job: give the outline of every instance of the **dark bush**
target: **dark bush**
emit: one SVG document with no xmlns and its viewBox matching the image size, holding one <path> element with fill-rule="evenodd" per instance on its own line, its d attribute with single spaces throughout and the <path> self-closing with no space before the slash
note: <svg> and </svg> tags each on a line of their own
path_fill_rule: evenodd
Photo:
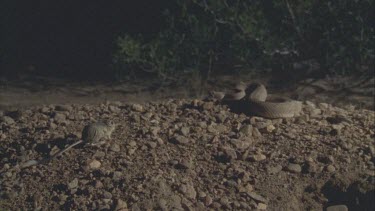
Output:
<svg viewBox="0 0 375 211">
<path fill-rule="evenodd" d="M 116 76 L 122 78 L 144 73 L 153 73 L 162 79 L 177 77 L 185 72 L 199 71 L 203 80 L 209 78 L 212 73 L 218 73 L 222 71 L 265 69 L 272 69 L 276 71 L 290 71 L 299 64 L 311 61 L 320 65 L 320 69 L 313 69 L 323 75 L 327 74 L 368 73 L 374 69 L 374 22 L 374 0 L 337 0 L 319 1 L 306 0 L 302 1 L 284 0 L 273 1 L 269 0 L 258 1 L 196 0 L 177 0 L 174 5 L 169 6 L 164 13 L 164 27 L 154 36 L 150 39 L 141 35 L 137 37 L 125 35 L 118 38 L 113 62 Z"/>
</svg>

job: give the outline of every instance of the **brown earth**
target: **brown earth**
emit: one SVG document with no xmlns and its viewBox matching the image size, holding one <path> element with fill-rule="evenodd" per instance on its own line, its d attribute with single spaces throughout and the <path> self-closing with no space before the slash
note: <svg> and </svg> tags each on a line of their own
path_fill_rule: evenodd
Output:
<svg viewBox="0 0 375 211">
<path fill-rule="evenodd" d="M 84 91 L 76 96 L 70 93 L 85 90 L 65 84 L 58 90 L 55 82 L 48 90 L 43 82 L 42 86 L 31 95 L 27 92 L 21 97 L 22 89 L 14 84 L 7 84 L 6 92 L 2 92 L 1 99 L 8 99 L 0 113 L 0 210 L 290 210 L 321 210 L 334 205 L 344 205 L 351 210 L 374 210 L 374 186 L 375 166 L 374 127 L 375 111 L 362 108 L 369 102 L 368 98 L 359 104 L 337 107 L 326 103 L 305 101 L 302 115 L 296 118 L 272 120 L 235 113 L 226 106 L 217 102 L 188 99 L 162 100 L 172 93 L 179 98 L 190 98 L 194 90 L 180 89 L 173 92 L 146 90 L 150 97 L 144 101 L 155 100 L 154 102 L 142 102 L 142 88 L 133 88 L 139 92 L 114 91 L 118 85 L 92 85 L 93 89 Z M 68 152 L 62 157 L 43 165 L 20 169 L 19 165 L 31 159 L 41 159 L 49 156 L 65 146 L 80 139 L 81 131 L 86 124 L 103 119 L 111 119 L 119 125 L 106 145 L 100 147 L 78 146 Z M 141 102 L 135 104 L 111 100 L 128 94 Z M 55 98 L 41 101 L 42 96 L 52 96 L 55 89 Z M 212 87 L 217 88 L 227 88 L 224 82 Z M 302 98 L 289 91 L 286 95 Z M 269 85 L 274 93 L 278 86 Z M 13 92 L 21 95 L 5 95 Z M 73 97 L 62 99 L 65 90 L 65 96 Z"/>
</svg>

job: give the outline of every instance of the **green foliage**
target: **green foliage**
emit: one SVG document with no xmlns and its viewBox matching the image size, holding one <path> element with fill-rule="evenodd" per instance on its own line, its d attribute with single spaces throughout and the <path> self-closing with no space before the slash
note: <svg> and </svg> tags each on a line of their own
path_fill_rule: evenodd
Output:
<svg viewBox="0 0 375 211">
<path fill-rule="evenodd" d="M 316 1 L 308 0 L 298 1 L 290 0 L 264 1 L 218 0 L 177 0 L 174 5 L 164 11 L 165 27 L 151 39 L 147 40 L 143 36 L 133 37 L 125 35 L 118 38 L 117 43 L 118 48 L 114 55 L 114 61 L 115 69 L 119 78 L 135 75 L 139 72 L 152 72 L 164 80 L 171 76 L 178 77 L 179 74 L 192 70 L 199 71 L 204 79 L 208 79 L 211 73 L 227 69 L 233 71 L 233 65 L 248 68 L 291 67 L 283 64 L 313 59 L 319 62 L 324 73 L 348 73 L 360 70 L 372 71 L 374 56 L 374 29 L 372 21 L 374 17 L 374 0 L 362 0 Z M 287 57 L 279 53 L 280 51 L 287 52 Z"/>
</svg>

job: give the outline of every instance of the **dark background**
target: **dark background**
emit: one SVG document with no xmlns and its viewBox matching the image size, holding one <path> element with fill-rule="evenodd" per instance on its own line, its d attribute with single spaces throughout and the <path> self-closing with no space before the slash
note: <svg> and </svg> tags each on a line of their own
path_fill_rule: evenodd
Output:
<svg viewBox="0 0 375 211">
<path fill-rule="evenodd" d="M 53 74 L 59 76 L 76 76 L 85 77 L 89 73 L 98 77 L 106 77 L 104 69 L 109 69 L 114 46 L 115 38 L 122 33 L 136 34 L 141 33 L 150 35 L 158 31 L 161 24 L 161 12 L 166 5 L 165 1 L 132 1 L 131 5 L 128 1 L 113 0 L 109 1 L 50 1 L 46 0 L 24 1 L 10 1 L 1 2 L 2 12 L 2 39 L 7 50 L 1 71 L 7 75 L 11 75 L 17 72 L 23 72 L 28 65 L 33 65 L 37 70 L 38 74 Z"/>
<path fill-rule="evenodd" d="M 17 77 L 22 74 L 61 77 L 72 79 L 102 79 L 117 80 L 136 76 L 134 72 L 162 79 L 175 78 L 187 69 L 198 70 L 205 80 L 214 73 L 219 73 L 217 67 L 231 71 L 240 66 L 247 71 L 260 70 L 266 73 L 270 68 L 274 74 L 288 77 L 298 75 L 305 78 L 313 70 L 316 76 L 323 77 L 328 74 L 372 74 L 374 67 L 374 0 L 340 0 L 296 1 L 288 0 L 216 1 L 210 0 L 194 1 L 190 0 L 124 1 L 117 0 L 105 1 L 59 1 L 37 0 L 32 1 L 10 0 L 0 0 L 0 75 L 8 78 Z M 288 56 L 279 52 L 289 52 Z"/>
</svg>

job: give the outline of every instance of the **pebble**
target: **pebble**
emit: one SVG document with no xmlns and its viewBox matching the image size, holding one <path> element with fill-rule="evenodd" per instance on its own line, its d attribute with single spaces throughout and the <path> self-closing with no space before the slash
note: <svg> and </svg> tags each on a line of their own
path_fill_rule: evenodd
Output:
<svg viewBox="0 0 375 211">
<path fill-rule="evenodd" d="M 55 122 L 60 123 L 64 123 L 66 120 L 66 115 L 62 113 L 55 113 L 53 117 L 55 121 Z"/>
<path fill-rule="evenodd" d="M 101 162 L 97 160 L 93 160 L 89 163 L 89 167 L 92 169 L 96 169 L 100 168 L 101 164 Z"/>
<path fill-rule="evenodd" d="M 253 136 L 256 138 L 261 138 L 262 136 L 262 135 L 258 129 L 259 128 L 253 128 Z"/>
<path fill-rule="evenodd" d="M 274 131 L 276 128 L 275 126 L 271 124 L 272 125 L 268 125 L 266 128 L 266 131 L 270 133 Z"/>
<path fill-rule="evenodd" d="M 123 175 L 121 171 L 115 171 L 113 174 L 112 179 L 115 181 L 119 181 L 121 179 L 122 175 Z"/>
<path fill-rule="evenodd" d="M 293 173 L 300 173 L 302 170 L 301 166 L 299 164 L 289 163 L 287 167 L 287 170 Z"/>
<path fill-rule="evenodd" d="M 152 149 L 156 148 L 157 147 L 157 143 L 152 141 L 148 142 L 147 143 L 148 147 Z"/>
<path fill-rule="evenodd" d="M 249 137 L 244 138 L 246 139 L 232 139 L 231 138 L 230 143 L 234 145 L 236 149 L 243 150 L 249 148 L 251 144 L 255 143 L 254 142 L 253 138 Z"/>
<path fill-rule="evenodd" d="M 182 127 L 180 130 L 180 132 L 183 134 L 181 135 L 188 136 L 190 132 L 190 128 L 188 127 Z"/>
<path fill-rule="evenodd" d="M 116 211 L 125 210 L 123 211 L 127 210 L 127 203 L 124 201 L 120 199 L 117 199 L 115 202 L 115 207 L 114 205 L 115 209 L 114 210 Z"/>
<path fill-rule="evenodd" d="M 268 200 L 262 196 L 254 192 L 251 192 L 247 193 L 249 197 L 250 197 L 255 200 L 259 202 L 267 202 Z"/>
<path fill-rule="evenodd" d="M 189 184 L 185 185 L 181 185 L 180 187 L 180 191 L 188 198 L 194 200 L 196 198 L 197 194 L 197 192 L 195 190 L 193 185 Z"/>
<path fill-rule="evenodd" d="M 329 107 L 330 106 L 326 103 L 320 103 L 319 102 L 318 107 L 323 110 L 327 110 Z"/>
<path fill-rule="evenodd" d="M 5 123 L 7 125 L 11 125 L 15 123 L 15 121 L 13 120 L 14 119 L 8 116 L 3 116 L 0 118 L 1 122 Z"/>
<path fill-rule="evenodd" d="M 282 169 L 282 166 L 280 165 L 277 165 L 273 166 L 268 166 L 267 168 L 267 172 L 270 174 L 275 174 L 279 173 Z"/>
<path fill-rule="evenodd" d="M 316 117 L 320 116 L 322 112 L 321 109 L 312 109 L 310 112 L 310 116 L 315 117 Z"/>
<path fill-rule="evenodd" d="M 103 197 L 106 199 L 111 199 L 112 198 L 112 194 L 110 192 L 104 191 L 103 193 Z"/>
<path fill-rule="evenodd" d="M 267 209 L 267 205 L 263 203 L 258 203 L 257 208 L 257 209 L 262 210 L 266 210 Z"/>
<path fill-rule="evenodd" d="M 214 103 L 212 102 L 204 102 L 202 106 L 202 109 L 205 110 L 212 110 L 214 107 Z"/>
<path fill-rule="evenodd" d="M 229 161 L 237 159 L 237 154 L 235 150 L 229 147 L 225 147 L 227 148 L 224 148 L 224 153 L 227 159 L 231 160 Z"/>
<path fill-rule="evenodd" d="M 78 179 L 77 178 L 73 179 L 69 184 L 68 182 L 68 188 L 70 189 L 74 189 L 78 187 Z"/>
<path fill-rule="evenodd" d="M 328 165 L 326 168 L 327 171 L 332 173 L 333 172 L 337 171 L 336 170 L 336 168 L 332 165 Z"/>
<path fill-rule="evenodd" d="M 334 206 L 330 206 L 326 208 L 326 211 L 348 211 L 348 209 L 346 205 L 332 205 Z"/>
<path fill-rule="evenodd" d="M 113 144 L 111 144 L 110 149 L 110 151 L 116 152 L 120 152 L 121 150 L 119 145 L 115 143 Z"/>
<path fill-rule="evenodd" d="M 253 127 L 250 125 L 245 125 L 241 127 L 239 131 L 241 135 L 246 136 L 250 136 L 248 137 L 252 136 L 253 131 Z"/>
<path fill-rule="evenodd" d="M 96 180 L 95 183 L 94 187 L 97 189 L 102 188 L 104 185 L 103 184 L 100 180 Z"/>
<path fill-rule="evenodd" d="M 210 206 L 213 202 L 212 196 L 211 198 L 209 195 L 207 195 L 204 200 L 204 204 L 207 206 Z"/>
<path fill-rule="evenodd" d="M 264 155 L 260 153 L 258 154 L 253 155 L 250 157 L 252 161 L 261 161 L 266 159 L 267 157 Z"/>
<path fill-rule="evenodd" d="M 130 141 L 129 144 L 130 147 L 136 147 L 137 145 L 138 144 L 134 141 Z"/>
<path fill-rule="evenodd" d="M 171 141 L 172 143 L 186 145 L 190 143 L 190 140 L 187 138 L 183 136 L 177 135 L 175 136 L 171 139 Z"/>
<path fill-rule="evenodd" d="M 132 104 L 131 109 L 134 111 L 139 112 L 143 112 L 144 110 L 143 106 L 139 104 Z"/>
<path fill-rule="evenodd" d="M 204 198 L 208 195 L 204 192 L 203 191 L 199 192 L 198 196 L 200 197 L 198 198 Z"/>
</svg>

